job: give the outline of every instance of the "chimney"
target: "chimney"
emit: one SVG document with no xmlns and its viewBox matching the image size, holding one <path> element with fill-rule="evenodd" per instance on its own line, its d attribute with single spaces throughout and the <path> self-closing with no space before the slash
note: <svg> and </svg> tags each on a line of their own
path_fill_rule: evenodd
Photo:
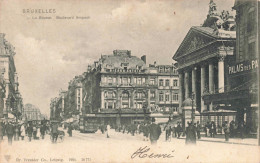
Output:
<svg viewBox="0 0 260 163">
<path fill-rule="evenodd" d="M 143 55 L 141 58 L 141 60 L 143 60 L 146 65 L 146 55 Z"/>
</svg>

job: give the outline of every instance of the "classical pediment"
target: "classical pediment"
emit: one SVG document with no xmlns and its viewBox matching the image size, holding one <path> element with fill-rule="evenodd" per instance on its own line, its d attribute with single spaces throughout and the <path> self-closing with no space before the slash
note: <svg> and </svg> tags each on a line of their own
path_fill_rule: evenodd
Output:
<svg viewBox="0 0 260 163">
<path fill-rule="evenodd" d="M 192 27 L 182 42 L 175 54 L 173 58 L 174 59 L 178 59 L 178 58 L 193 52 L 202 48 L 216 41 L 217 41 L 218 36 L 216 35 L 214 29 L 212 29 L 208 27 Z"/>
</svg>

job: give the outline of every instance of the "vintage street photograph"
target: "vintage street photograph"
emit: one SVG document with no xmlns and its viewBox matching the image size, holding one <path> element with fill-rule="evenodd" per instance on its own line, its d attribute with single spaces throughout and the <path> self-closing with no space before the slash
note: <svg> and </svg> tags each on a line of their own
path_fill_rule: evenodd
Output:
<svg viewBox="0 0 260 163">
<path fill-rule="evenodd" d="M 260 163 L 259 78 L 259 32 L 260 0 L 29 0 L 0 0 L 0 163 L 60 163 L 141 162 L 198 163 L 225 162 Z"/>
</svg>

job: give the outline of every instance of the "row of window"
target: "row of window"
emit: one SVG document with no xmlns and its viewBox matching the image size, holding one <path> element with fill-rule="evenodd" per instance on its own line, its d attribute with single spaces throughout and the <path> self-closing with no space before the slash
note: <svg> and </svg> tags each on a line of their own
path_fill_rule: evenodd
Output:
<svg viewBox="0 0 260 163">
<path fill-rule="evenodd" d="M 159 73 L 170 73 L 171 69 L 170 67 L 159 67 Z M 177 74 L 176 75 L 178 74 L 177 70 L 173 68 L 172 70 L 173 74 Z"/>
<path fill-rule="evenodd" d="M 137 77 L 133 78 L 133 80 L 131 83 L 131 77 L 123 77 L 119 78 L 119 79 L 118 83 L 121 84 L 125 85 L 133 83 L 139 85 L 146 84 L 146 80 L 148 79 L 141 77 Z M 102 78 L 102 83 L 115 84 L 117 83 L 116 77 L 107 77 L 109 78 L 106 77 Z M 164 79 L 160 79 L 159 82 L 159 86 L 170 86 L 170 79 L 166 79 L 164 83 Z M 157 83 L 155 78 L 151 78 L 149 82 L 150 85 L 156 85 Z M 179 80 L 175 79 L 173 81 L 173 86 L 176 87 L 178 86 L 178 81 Z"/>
<path fill-rule="evenodd" d="M 109 92 L 105 92 L 104 96 L 106 97 L 104 98 L 114 98 L 116 97 L 116 93 L 113 91 L 107 91 Z M 136 92 L 135 94 L 135 98 L 138 99 L 146 98 L 145 97 L 145 93 L 143 92 Z M 128 99 L 129 97 L 129 96 L 128 92 L 123 92 L 122 95 L 122 99 Z M 174 101 L 178 101 L 178 93 L 174 93 L 172 96 L 172 100 Z M 164 99 L 164 95 L 165 94 L 161 93 L 159 95 L 159 101 L 163 101 Z M 170 97 L 169 96 L 171 95 L 167 94 L 165 96 L 165 101 L 169 101 Z M 155 98 L 155 92 L 151 92 L 150 94 L 150 98 Z"/>
<path fill-rule="evenodd" d="M 159 95 L 159 99 L 160 103 L 162 101 L 170 101 L 170 94 L 166 94 L 160 93 Z M 178 93 L 174 93 L 173 95 L 172 93 L 172 101 L 178 101 Z"/>
<path fill-rule="evenodd" d="M 159 86 L 170 86 L 170 81 L 171 80 L 167 79 L 165 81 L 164 83 L 164 79 L 160 79 L 159 82 Z M 176 87 L 178 86 L 178 81 L 179 80 L 175 79 L 173 81 L 173 86 Z"/>
</svg>

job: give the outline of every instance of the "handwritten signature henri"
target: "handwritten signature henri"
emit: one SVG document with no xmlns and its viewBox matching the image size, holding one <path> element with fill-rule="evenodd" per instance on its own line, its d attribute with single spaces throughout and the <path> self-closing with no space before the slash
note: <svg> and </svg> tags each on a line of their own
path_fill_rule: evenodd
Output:
<svg viewBox="0 0 260 163">
<path fill-rule="evenodd" d="M 131 155 L 131 159 L 133 159 L 137 157 L 142 158 L 170 158 L 175 157 L 171 154 L 175 152 L 175 150 L 172 151 L 172 153 L 164 153 L 158 154 L 148 152 L 150 151 L 150 148 L 146 146 L 145 147 L 141 147 Z"/>
</svg>

